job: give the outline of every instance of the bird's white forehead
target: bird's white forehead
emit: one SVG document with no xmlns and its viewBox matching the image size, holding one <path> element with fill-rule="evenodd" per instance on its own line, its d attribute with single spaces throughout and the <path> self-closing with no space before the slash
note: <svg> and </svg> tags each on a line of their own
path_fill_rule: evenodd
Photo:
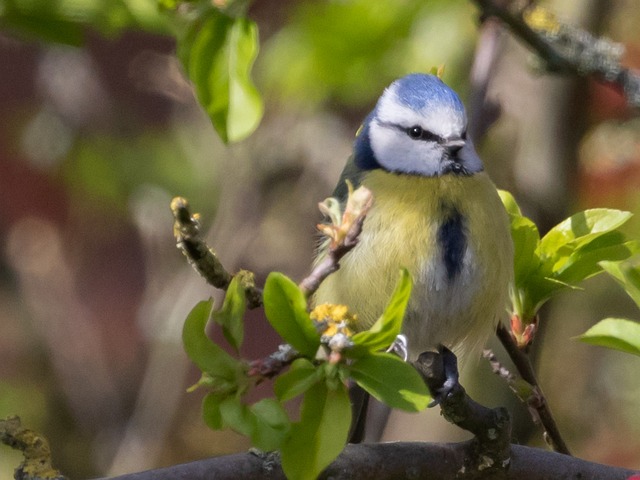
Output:
<svg viewBox="0 0 640 480">
<path fill-rule="evenodd" d="M 397 93 L 398 84 L 392 84 L 381 96 L 376 109 L 376 119 L 384 123 L 389 123 L 407 128 L 414 126 L 420 126 L 424 129 L 443 137 L 458 136 L 464 132 L 467 121 L 465 112 L 456 104 L 450 101 L 448 97 L 437 96 L 425 99 L 424 104 L 419 108 L 412 107 L 402 102 Z"/>
</svg>

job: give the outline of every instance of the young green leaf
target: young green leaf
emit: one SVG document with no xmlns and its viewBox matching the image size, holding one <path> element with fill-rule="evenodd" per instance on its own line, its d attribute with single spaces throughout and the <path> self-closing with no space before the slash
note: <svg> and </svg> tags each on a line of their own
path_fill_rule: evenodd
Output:
<svg viewBox="0 0 640 480">
<path fill-rule="evenodd" d="M 265 312 L 268 320 L 279 335 L 287 342 L 302 354 L 308 357 L 314 357 L 320 345 L 320 336 L 316 330 L 308 314 L 306 299 L 296 284 L 281 273 L 271 272 L 267 278 L 264 289 L 263 298 Z"/>
<path fill-rule="evenodd" d="M 223 399 L 220 403 L 220 413 L 222 420 L 223 426 L 228 427 L 241 434 L 248 437 L 252 436 L 255 430 L 256 422 L 255 416 L 247 405 L 242 402 L 238 396 L 230 396 Z"/>
<path fill-rule="evenodd" d="M 509 215 L 512 215 L 517 217 L 521 217 L 522 215 L 520 208 L 515 199 L 511 193 L 505 190 L 498 189 L 498 193 L 503 204 Z"/>
<path fill-rule="evenodd" d="M 246 307 L 246 295 L 237 275 L 234 276 L 227 289 L 223 305 L 219 311 L 213 312 L 213 320 L 217 323 L 222 326 L 224 336 L 227 340 L 237 351 L 240 347 L 242 343 L 244 334 L 244 327 L 243 318 Z"/>
<path fill-rule="evenodd" d="M 554 273 L 553 278 L 571 284 L 576 284 L 602 271 L 600 262 L 607 261 L 620 261 L 628 258 L 639 251 L 640 245 L 638 241 L 630 241 L 626 242 L 623 234 L 618 231 L 613 231 L 605 234 L 585 245 L 577 249 L 571 254 L 563 265 Z"/>
<path fill-rule="evenodd" d="M 223 398 L 213 393 L 209 393 L 203 398 L 202 411 L 203 419 L 208 427 L 214 430 L 219 430 L 223 428 L 223 422 L 220 410 L 220 404 Z"/>
<path fill-rule="evenodd" d="M 270 398 L 266 398 L 249 407 L 255 418 L 255 427 L 251 438 L 253 446 L 264 451 L 271 451 L 279 449 L 290 432 L 291 424 L 286 413 L 280 403 L 274 399 Z"/>
<path fill-rule="evenodd" d="M 528 276 L 537 270 L 540 266 L 541 261 L 536 251 L 540 241 L 539 231 L 536 226 L 530 219 L 521 216 L 519 217 L 511 215 L 511 233 L 514 245 L 514 271 L 515 281 L 517 285 L 522 284 Z"/>
<path fill-rule="evenodd" d="M 632 213 L 611 209 L 592 209 L 576 213 L 554 227 L 542 238 L 537 252 L 553 272 L 558 271 L 562 265 L 576 249 L 594 240 L 598 237 L 619 227 L 632 217 Z"/>
<path fill-rule="evenodd" d="M 600 262 L 600 266 L 620 284 L 640 309 L 640 269 L 637 264 L 637 263 L 640 258 L 636 257 L 632 261 L 624 262 L 616 262 L 606 261 Z"/>
<path fill-rule="evenodd" d="M 241 363 L 236 360 L 221 348 L 212 342 L 206 334 L 205 329 L 211 314 L 213 304 L 212 300 L 199 302 L 192 310 L 185 321 L 183 328 L 182 337 L 185 350 L 190 359 L 199 367 L 201 371 L 209 373 L 212 377 L 225 379 L 231 381 L 235 381 L 242 367 Z"/>
<path fill-rule="evenodd" d="M 625 319 L 613 318 L 608 318 L 599 322 L 577 338 L 582 341 L 589 344 L 605 347 L 640 356 L 640 323 Z"/>
<path fill-rule="evenodd" d="M 305 395 L 302 405 L 300 422 L 293 424 L 290 435 L 281 448 L 282 467 L 287 477 L 291 480 L 314 480 L 341 452 L 346 442 L 351 421 L 351 407 L 346 387 L 342 384 L 339 389 L 332 390 L 328 389 L 325 383 L 320 382 L 313 386 Z"/>
<path fill-rule="evenodd" d="M 350 372 L 352 378 L 364 389 L 377 399 L 392 407 L 408 411 L 421 411 L 426 407 L 431 399 L 426 386 L 423 380 L 413 366 L 405 362 L 395 355 L 384 353 L 376 353 L 359 358 L 351 365 Z"/>
<path fill-rule="evenodd" d="M 278 399 L 283 402 L 287 401 L 305 392 L 321 379 L 321 370 L 312 364 L 308 359 L 301 358 L 294 361 L 287 372 L 278 376 L 274 384 L 274 391 Z"/>
<path fill-rule="evenodd" d="M 541 240 L 537 227 L 527 218 L 522 215 L 520 209 L 511 194 L 505 191 L 500 191 L 500 196 L 510 216 L 512 237 L 514 242 L 515 253 L 514 258 L 515 283 L 511 291 L 513 313 L 517 314 L 525 323 L 532 321 L 540 307 L 548 300 L 560 291 L 567 289 L 575 289 L 578 283 L 602 271 L 599 262 L 606 260 L 619 260 L 627 258 L 640 249 L 640 242 L 625 241 L 623 236 L 617 229 L 629 219 L 631 214 L 619 210 L 595 209 L 577 213 L 554 227 Z"/>
<path fill-rule="evenodd" d="M 198 99 L 209 115 L 216 130 L 224 142 L 233 142 L 243 139 L 255 130 L 262 116 L 263 110 L 262 100 L 250 77 L 250 71 L 258 51 L 258 37 L 255 23 L 245 18 L 233 18 L 214 8 L 209 8 L 201 15 L 179 41 L 178 54 L 190 79 L 194 83 Z"/>
<path fill-rule="evenodd" d="M 380 317 L 369 330 L 357 333 L 353 337 L 353 341 L 356 346 L 355 352 L 361 352 L 362 348 L 372 352 L 388 348 L 395 340 L 401 329 L 405 311 L 411 294 L 412 286 L 412 280 L 408 271 L 404 267 L 400 272 L 399 278 L 393 293 L 385 310 Z"/>
</svg>

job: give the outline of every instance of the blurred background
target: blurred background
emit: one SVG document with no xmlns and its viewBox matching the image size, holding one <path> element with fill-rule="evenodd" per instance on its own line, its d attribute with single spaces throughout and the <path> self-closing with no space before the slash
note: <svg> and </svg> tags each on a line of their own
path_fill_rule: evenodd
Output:
<svg viewBox="0 0 640 480">
<path fill-rule="evenodd" d="M 18 413 L 26 426 L 46 434 L 52 445 L 55 465 L 72 479 L 137 471 L 247 449 L 247 440 L 231 432 L 211 432 L 199 417 L 202 392 L 185 393 L 199 376 L 182 351 L 180 332 L 184 318 L 197 301 L 215 294 L 187 264 L 175 247 L 169 203 L 173 195 L 184 195 L 201 214 L 212 244 L 229 270 L 252 269 L 260 282 L 274 269 L 300 280 L 308 271 L 315 244 L 314 226 L 321 218 L 315 206 L 333 190 L 358 126 L 385 86 L 397 76 L 445 64 L 444 80 L 459 91 L 477 125 L 491 126 L 477 146 L 497 186 L 510 190 L 543 231 L 576 210 L 597 206 L 640 211 L 640 122 L 618 91 L 590 80 L 544 75 L 535 59 L 505 31 L 479 24 L 479 12 L 469 0 L 432 0 L 255 1 L 248 13 L 260 28 L 261 50 L 253 74 L 265 101 L 266 118 L 252 137 L 228 148 L 219 141 L 176 60 L 170 24 L 152 0 L 64 0 L 4 0 L 0 2 L 0 362 L 0 418 Z M 535 354 L 543 387 L 573 453 L 590 460 L 640 469 L 640 358 L 577 343 L 571 339 L 605 316 L 640 317 L 622 290 L 607 278 L 598 277 L 546 308 Z M 626 45 L 625 66 L 640 67 L 640 10 L 635 0 L 568 0 L 542 2 L 565 21 Z M 543 445 L 525 410 L 482 360 L 468 367 L 465 383 L 472 396 L 489 405 L 508 405 L 516 419 L 515 442 Z M 465 435 L 448 426 L 435 409 L 421 416 L 396 415 L 384 439 L 457 440 Z M 254 359 L 275 350 L 278 341 L 258 311 L 249 313 L 245 356 Z M 473 78 L 485 69 L 490 102 L 500 104 L 498 121 L 478 120 L 483 110 Z M 10 478 L 22 457 L 0 445 L 0 478 Z M 640 237 L 640 215 L 627 228 L 630 236 Z M 495 353 L 506 362 L 506 355 L 494 344 Z M 482 63 L 488 48 L 493 60 Z"/>
</svg>

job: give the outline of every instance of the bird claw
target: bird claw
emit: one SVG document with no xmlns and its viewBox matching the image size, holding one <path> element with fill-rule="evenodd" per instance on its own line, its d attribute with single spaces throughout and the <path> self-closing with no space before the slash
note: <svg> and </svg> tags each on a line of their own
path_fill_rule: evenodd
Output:
<svg viewBox="0 0 640 480">
<path fill-rule="evenodd" d="M 442 377 L 445 380 L 437 387 L 430 386 L 430 388 L 433 399 L 428 406 L 430 408 L 440 404 L 450 397 L 453 392 L 459 385 L 459 375 L 457 363 L 457 358 L 453 352 L 443 345 L 439 345 L 437 354 L 435 354 L 441 363 L 443 372 Z"/>
<path fill-rule="evenodd" d="M 393 353 L 400 357 L 405 363 L 408 359 L 408 341 L 406 336 L 402 334 L 399 334 L 391 345 L 386 351 L 388 353 Z"/>
</svg>

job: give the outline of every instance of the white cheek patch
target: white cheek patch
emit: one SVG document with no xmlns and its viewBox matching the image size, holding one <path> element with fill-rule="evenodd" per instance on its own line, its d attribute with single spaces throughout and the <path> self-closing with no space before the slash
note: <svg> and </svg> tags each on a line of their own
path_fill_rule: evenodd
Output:
<svg viewBox="0 0 640 480">
<path fill-rule="evenodd" d="M 379 164 L 387 170 L 391 171 L 418 174 L 428 176 L 436 175 L 439 171 L 441 154 L 439 147 L 431 143 L 411 139 L 407 134 L 396 128 L 380 125 L 375 120 L 371 123 L 369 135 L 372 149 Z"/>
</svg>

